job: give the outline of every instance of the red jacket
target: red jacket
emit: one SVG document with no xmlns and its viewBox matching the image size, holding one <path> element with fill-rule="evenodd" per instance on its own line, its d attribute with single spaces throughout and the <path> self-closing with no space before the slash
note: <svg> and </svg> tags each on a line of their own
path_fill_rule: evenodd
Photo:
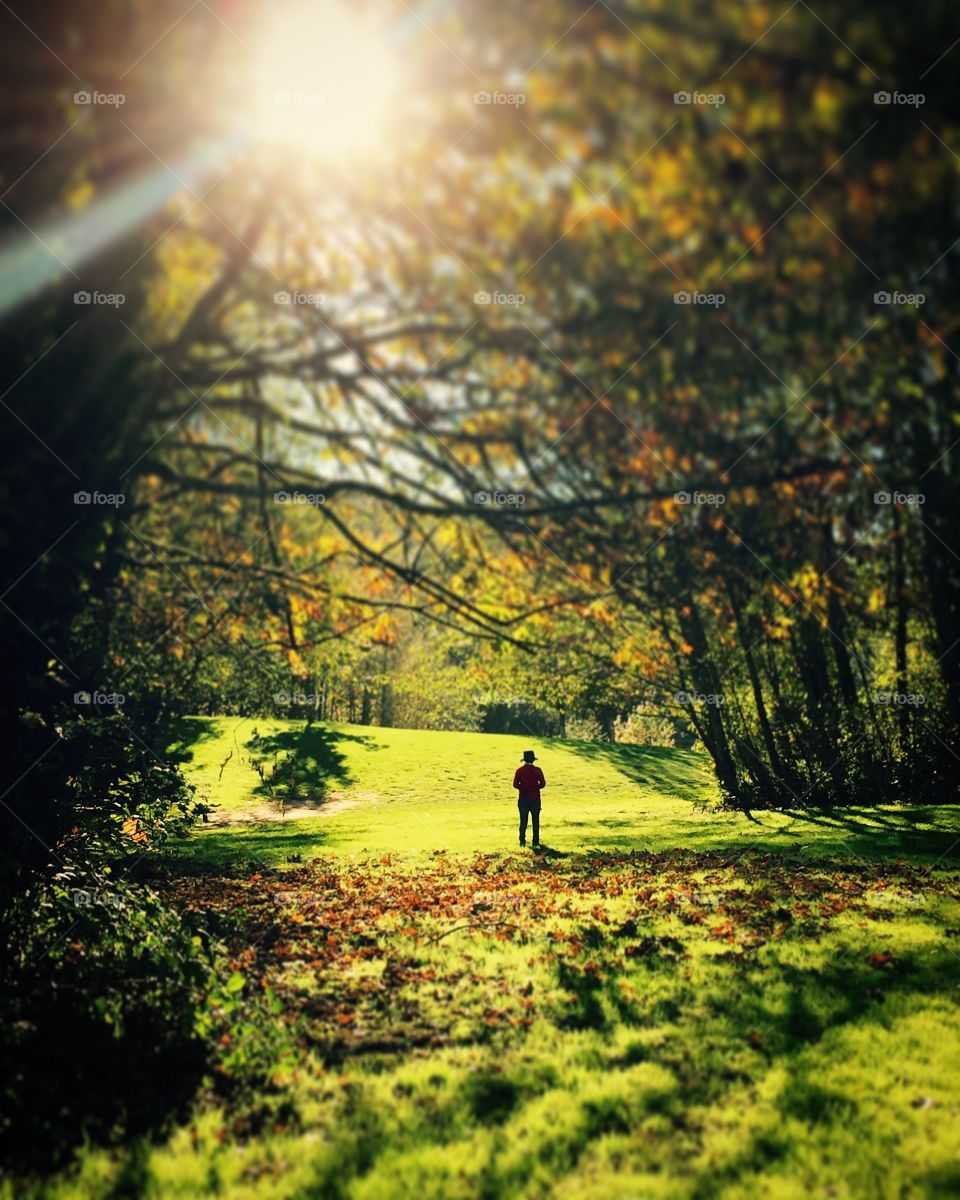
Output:
<svg viewBox="0 0 960 1200">
<path fill-rule="evenodd" d="M 545 778 L 541 769 L 533 764 L 526 763 L 516 769 L 513 785 L 519 792 L 519 800 L 540 802 L 540 789 L 546 786 Z"/>
</svg>

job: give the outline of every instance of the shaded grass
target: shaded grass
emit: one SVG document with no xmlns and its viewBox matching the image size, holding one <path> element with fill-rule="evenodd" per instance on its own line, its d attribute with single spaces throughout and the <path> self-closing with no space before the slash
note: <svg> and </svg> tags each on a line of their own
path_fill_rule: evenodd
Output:
<svg viewBox="0 0 960 1200">
<path fill-rule="evenodd" d="M 272 730 L 246 740 L 243 747 L 249 756 L 248 761 L 259 759 L 274 766 L 273 780 L 281 787 L 290 788 L 295 768 L 298 787 L 308 795 L 314 794 L 323 796 L 332 785 L 345 785 L 351 782 L 346 757 L 339 746 L 352 742 L 367 746 L 373 740 L 368 737 L 361 737 L 314 724 L 304 725 L 296 724 L 289 728 Z M 270 795 L 268 784 L 260 780 L 254 790 L 259 795 Z"/>
</svg>

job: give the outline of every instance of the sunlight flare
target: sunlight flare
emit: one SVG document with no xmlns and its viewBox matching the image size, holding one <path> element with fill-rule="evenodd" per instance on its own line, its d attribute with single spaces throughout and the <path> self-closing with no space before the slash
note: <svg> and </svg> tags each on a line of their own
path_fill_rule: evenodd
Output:
<svg viewBox="0 0 960 1200">
<path fill-rule="evenodd" d="M 252 92 L 254 107 L 253 134 L 262 142 L 289 145 L 303 152 L 325 156 L 375 149 L 383 144 L 386 119 L 398 88 L 397 60 L 378 25 L 338 4 L 313 5 L 298 2 L 279 15 L 274 9 L 255 43 L 256 62 Z"/>
</svg>

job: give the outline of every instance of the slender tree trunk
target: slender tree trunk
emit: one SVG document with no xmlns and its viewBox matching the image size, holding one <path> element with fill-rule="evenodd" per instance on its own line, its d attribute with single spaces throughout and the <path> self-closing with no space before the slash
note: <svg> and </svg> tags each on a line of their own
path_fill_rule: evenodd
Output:
<svg viewBox="0 0 960 1200">
<path fill-rule="evenodd" d="M 720 692 L 720 680 L 710 656 L 706 632 L 692 594 L 686 593 L 677 615 L 683 639 L 693 649 L 689 656 L 690 672 L 696 691 L 717 696 Z M 704 706 L 703 722 L 709 733 L 709 741 L 704 741 L 714 760 L 719 780 L 731 796 L 742 799 L 737 768 L 722 715 L 722 704 L 707 702 Z"/>
<path fill-rule="evenodd" d="M 849 706 L 856 702 L 857 694 L 855 681 L 851 663 L 845 612 L 839 589 L 843 570 L 842 561 L 838 561 L 832 520 L 828 518 L 822 525 L 822 541 L 824 560 L 821 568 L 827 588 L 827 625 L 830 635 L 830 647 L 837 671 L 837 682 L 843 702 Z"/>
<path fill-rule="evenodd" d="M 753 653 L 753 646 L 756 639 L 748 632 L 742 610 L 732 585 L 728 581 L 727 590 L 731 603 L 739 638 L 744 650 L 744 656 L 758 717 L 758 722 L 773 772 L 777 775 L 783 775 L 783 767 L 770 724 L 759 675 Z"/>
<path fill-rule="evenodd" d="M 846 795 L 845 772 L 843 768 L 843 755 L 838 748 L 836 718 L 832 702 L 829 672 L 819 624 L 815 617 L 809 616 L 800 622 L 793 632 L 791 639 L 805 694 L 807 723 L 810 736 L 815 750 L 814 757 L 822 772 L 830 776 L 834 800 L 842 802 Z"/>
<path fill-rule="evenodd" d="M 894 549 L 894 589 L 896 690 L 902 696 L 907 692 L 907 615 L 905 597 L 905 558 L 903 517 L 895 504 L 892 508 Z M 898 717 L 902 755 L 907 751 L 909 736 L 909 723 L 908 706 L 902 702 L 898 704 Z"/>
</svg>

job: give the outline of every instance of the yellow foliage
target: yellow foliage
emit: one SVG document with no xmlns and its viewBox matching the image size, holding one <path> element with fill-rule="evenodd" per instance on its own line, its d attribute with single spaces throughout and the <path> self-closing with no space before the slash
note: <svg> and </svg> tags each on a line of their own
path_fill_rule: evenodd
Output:
<svg viewBox="0 0 960 1200">
<path fill-rule="evenodd" d="M 158 278 L 147 291 L 147 313 L 151 321 L 159 327 L 159 332 L 167 333 L 181 324 L 192 310 L 200 293 L 217 277 L 222 265 L 222 252 L 206 241 L 192 234 L 184 237 L 166 237 L 158 245 L 154 253 L 158 264 Z"/>
<path fill-rule="evenodd" d="M 813 104 L 815 112 L 825 124 L 833 125 L 840 110 L 840 96 L 836 88 L 831 86 L 825 82 L 820 82 L 813 93 Z"/>
<path fill-rule="evenodd" d="M 372 642 L 382 645 L 391 646 L 396 644 L 398 635 L 396 623 L 389 613 L 385 613 L 379 617 L 374 626 L 371 635 Z"/>
</svg>

